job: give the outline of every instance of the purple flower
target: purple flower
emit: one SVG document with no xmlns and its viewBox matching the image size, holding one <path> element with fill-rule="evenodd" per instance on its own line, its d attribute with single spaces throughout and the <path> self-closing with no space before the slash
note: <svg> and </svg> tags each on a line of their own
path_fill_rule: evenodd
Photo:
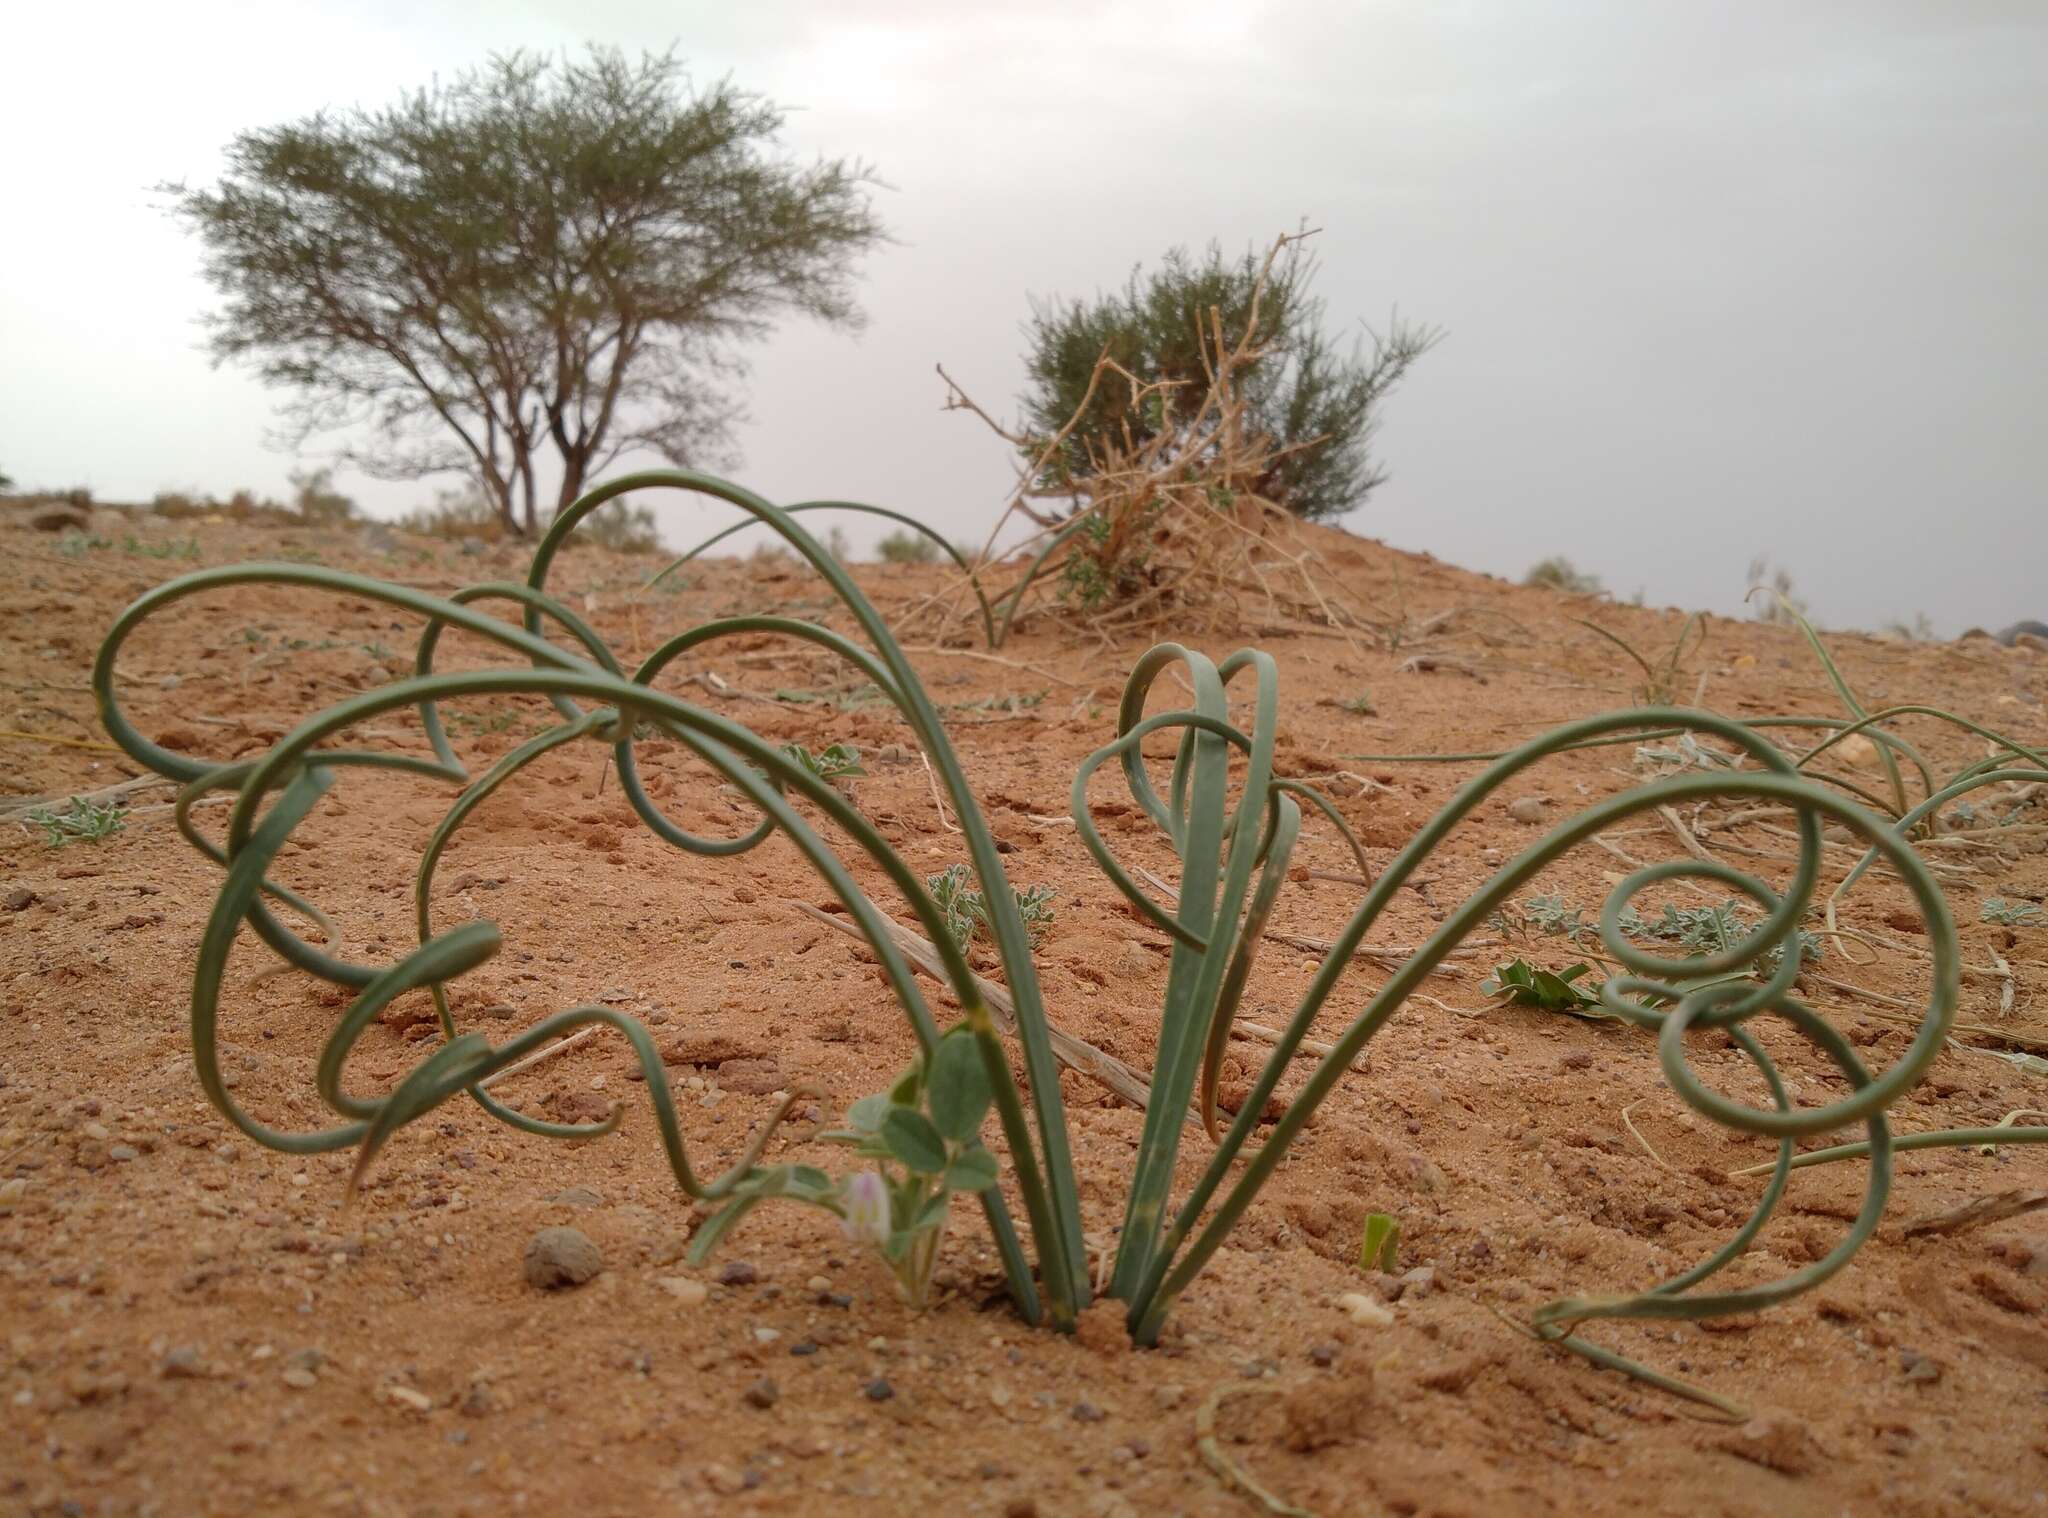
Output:
<svg viewBox="0 0 2048 1518">
<path fill-rule="evenodd" d="M 880 1248 L 886 1245 L 891 1233 L 890 1202 L 886 1181 L 878 1172 L 870 1170 L 849 1176 L 844 1183 L 844 1229 L 850 1239 Z"/>
</svg>

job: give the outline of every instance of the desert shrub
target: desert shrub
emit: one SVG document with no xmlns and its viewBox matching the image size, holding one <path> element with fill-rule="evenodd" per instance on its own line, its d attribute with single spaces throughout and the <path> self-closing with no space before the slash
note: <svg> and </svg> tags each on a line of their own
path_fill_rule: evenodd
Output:
<svg viewBox="0 0 2048 1518">
<path fill-rule="evenodd" d="M 1598 576 L 1578 570 L 1568 558 L 1554 555 L 1539 562 L 1524 576 L 1523 585 L 1546 588 L 1573 594 L 1596 594 L 1604 591 L 1604 585 Z"/>
<path fill-rule="evenodd" d="M 333 489 L 333 471 L 327 467 L 316 470 L 292 473 L 289 478 L 296 491 L 293 505 L 299 517 L 307 522 L 328 525 L 340 525 L 351 521 L 357 516 L 357 504 L 352 498 Z"/>
<path fill-rule="evenodd" d="M 1767 557 L 1759 556 L 1751 561 L 1748 570 L 1749 596 L 1756 620 L 1775 625 L 1791 626 L 1797 624 L 1807 611 L 1807 603 L 1796 595 L 1794 579 L 1787 569 L 1773 566 Z"/>
<path fill-rule="evenodd" d="M 1238 354 L 1234 380 L 1241 432 L 1266 446 L 1240 455 L 1235 486 L 1308 520 L 1336 516 L 1360 504 L 1386 476 L 1369 451 L 1383 401 L 1438 335 L 1396 320 L 1367 353 L 1356 343 L 1348 351 L 1325 327 L 1325 303 L 1311 292 L 1317 265 L 1298 238 L 1273 258 L 1253 251 L 1228 259 L 1214 243 L 1199 258 L 1182 248 L 1171 249 L 1151 272 L 1134 269 L 1122 291 L 1081 299 L 1035 300 L 1027 324 L 1024 461 L 1047 491 L 1081 493 L 1085 482 L 1162 443 L 1167 454 L 1206 427 L 1198 400 L 1210 387 L 1217 347 L 1235 346 L 1240 335 L 1257 330 L 1257 345 Z M 1130 381 L 1101 385 L 1099 366 L 1106 358 Z"/>
<path fill-rule="evenodd" d="M 653 508 L 622 498 L 586 520 L 578 536 L 569 540 L 627 555 L 646 555 L 659 552 L 662 546 Z"/>
<path fill-rule="evenodd" d="M 897 564 L 928 564 L 936 561 L 940 552 L 938 546 L 928 538 L 898 529 L 887 534 L 876 545 L 877 556 L 883 562 Z"/>
<path fill-rule="evenodd" d="M 1367 451 L 1378 403 L 1439 334 L 1397 323 L 1368 358 L 1337 356 L 1319 330 L 1321 305 L 1306 294 L 1310 273 L 1298 234 L 1278 238 L 1262 260 L 1172 257 L 1148 283 L 1135 278 L 1123 295 L 1039 309 L 1029 330 L 1033 379 L 1020 428 L 1004 428 L 947 376 L 948 408 L 973 411 L 1026 460 L 990 541 L 1016 513 L 1041 529 L 1019 547 L 1026 570 L 1001 600 L 1000 639 L 1034 587 L 1050 588 L 1061 609 L 1094 628 L 1164 622 L 1219 631 L 1241 624 L 1248 592 L 1270 617 L 1307 617 L 1324 626 L 1367 628 L 1370 615 L 1346 602 L 1298 522 L 1336 514 L 1356 503 L 1383 477 Z"/>
<path fill-rule="evenodd" d="M 476 539 L 487 542 L 497 542 L 505 533 L 504 521 L 497 510 L 483 494 L 472 487 L 455 486 L 438 491 L 432 505 L 413 509 L 401 515 L 397 524 L 405 531 L 449 540 Z"/>
</svg>

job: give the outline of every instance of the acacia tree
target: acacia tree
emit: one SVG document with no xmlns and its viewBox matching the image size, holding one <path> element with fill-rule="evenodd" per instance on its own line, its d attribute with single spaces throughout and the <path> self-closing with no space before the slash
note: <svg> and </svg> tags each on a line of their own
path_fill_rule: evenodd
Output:
<svg viewBox="0 0 2048 1518">
<path fill-rule="evenodd" d="M 1035 463 L 1051 438 L 1061 440 L 1044 459 L 1036 492 L 1062 495 L 1113 459 L 1129 458 L 1158 436 L 1188 425 L 1211 382 L 1213 354 L 1242 340 L 1258 306 L 1252 359 L 1237 371 L 1247 427 L 1267 442 L 1262 476 L 1250 484 L 1257 494 L 1308 520 L 1334 516 L 1360 503 L 1387 475 L 1370 454 L 1381 402 L 1440 333 L 1395 319 L 1387 331 L 1347 345 L 1324 330 L 1325 303 L 1310 290 L 1317 266 L 1297 240 L 1268 269 L 1261 253 L 1228 260 L 1213 242 L 1199 260 L 1177 247 L 1149 274 L 1135 268 L 1123 290 L 1087 301 L 1055 298 L 1034 301 L 1027 323 L 1027 390 L 1020 399 L 1027 431 L 1022 452 Z M 1098 361 L 1106 355 L 1136 383 L 1094 383 Z"/>
<path fill-rule="evenodd" d="M 384 479 L 466 472 L 513 532 L 533 533 L 550 475 L 564 507 L 619 454 L 643 448 L 677 464 L 712 461 L 729 452 L 739 343 L 763 337 L 776 316 L 797 313 L 850 329 L 862 320 L 852 292 L 854 259 L 886 236 L 872 208 L 873 171 L 857 160 L 792 161 L 777 148 L 782 111 L 725 83 L 695 91 L 675 56 L 595 50 L 582 62 L 515 53 L 378 110 L 353 110 L 239 134 L 217 187 L 164 186 L 173 212 L 202 238 L 208 277 L 226 301 L 208 320 L 215 359 L 251 362 L 265 381 L 298 392 L 284 409 L 294 447 L 319 431 L 371 429 L 335 457 Z"/>
</svg>

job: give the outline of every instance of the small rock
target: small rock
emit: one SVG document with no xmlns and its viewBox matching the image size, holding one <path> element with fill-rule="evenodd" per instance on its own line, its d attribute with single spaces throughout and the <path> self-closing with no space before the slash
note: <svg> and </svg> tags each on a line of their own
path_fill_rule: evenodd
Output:
<svg viewBox="0 0 2048 1518">
<path fill-rule="evenodd" d="M 745 1473 L 723 1464 L 711 1464 L 701 1468 L 700 1478 L 707 1487 L 716 1494 L 727 1496 L 736 1495 L 746 1490 L 750 1484 Z"/>
<path fill-rule="evenodd" d="M 1392 1311 L 1368 1294 L 1354 1292 L 1340 1295 L 1336 1301 L 1337 1307 L 1346 1313 L 1353 1323 L 1369 1327 L 1389 1327 L 1396 1321 Z"/>
<path fill-rule="evenodd" d="M 10 912 L 18 912 L 24 910 L 38 899 L 34 891 L 24 886 L 16 886 L 7 890 L 4 897 L 0 897 L 0 906 Z"/>
<path fill-rule="evenodd" d="M 755 1266 L 747 1261 L 729 1261 L 720 1267 L 716 1278 L 719 1284 L 727 1286 L 745 1286 L 754 1284 L 760 1279 Z"/>
<path fill-rule="evenodd" d="M 383 1388 L 382 1395 L 390 1404 L 423 1414 L 429 1412 L 433 1406 L 433 1400 L 425 1394 L 412 1387 L 391 1383 Z"/>
<path fill-rule="evenodd" d="M 108 1155 L 111 1160 L 117 1163 L 124 1163 L 131 1162 L 139 1158 L 139 1151 L 133 1146 L 125 1144 L 113 1144 L 108 1150 Z"/>
<path fill-rule="evenodd" d="M 783 1089 L 787 1080 L 773 1056 L 762 1059 L 726 1059 L 717 1066 L 717 1081 L 725 1090 L 748 1095 L 767 1095 Z"/>
<path fill-rule="evenodd" d="M 595 1244 L 579 1230 L 565 1227 L 550 1227 L 539 1230 L 530 1241 L 524 1259 L 524 1274 L 528 1283 L 539 1289 L 550 1290 L 582 1285 L 602 1270 L 602 1258 Z"/>
<path fill-rule="evenodd" d="M 589 1187 L 575 1186 L 552 1195 L 548 1200 L 558 1205 L 580 1208 L 590 1208 L 602 1205 L 603 1199 L 599 1193 Z"/>
<path fill-rule="evenodd" d="M 1086 1423 L 1098 1423 L 1105 1420 L 1106 1415 L 1099 1407 L 1085 1400 L 1072 1405 L 1071 1416 L 1076 1421 Z"/>
<path fill-rule="evenodd" d="M 317 1383 L 317 1377 L 314 1372 L 297 1366 L 289 1366 L 282 1373 L 281 1380 L 289 1387 L 299 1390 L 309 1389 Z"/>
<path fill-rule="evenodd" d="M 789 1350 L 790 1355 L 800 1357 L 812 1356 L 818 1353 L 820 1346 L 815 1342 L 807 1339 L 799 1341 L 791 1346 Z"/>
<path fill-rule="evenodd" d="M 1153 1393 L 1155 1404 L 1163 1411 L 1170 1411 L 1182 1405 L 1187 1395 L 1187 1387 L 1174 1383 L 1166 1383 L 1155 1387 Z"/>
<path fill-rule="evenodd" d="M 1546 814 L 1546 803 L 1542 798 L 1530 796 L 1519 798 L 1509 803 L 1506 809 L 1511 820 L 1527 825 L 1541 824 Z"/>
<path fill-rule="evenodd" d="M 1724 1440 L 1720 1447 L 1742 1459 L 1791 1476 L 1801 1476 L 1811 1473 L 1821 1461 L 1821 1452 L 1809 1429 L 1799 1420 L 1783 1414 L 1768 1414 L 1752 1420 Z"/>
<path fill-rule="evenodd" d="M 743 1400 L 750 1406 L 765 1410 L 773 1407 L 780 1399 L 779 1388 L 772 1378 L 763 1378 L 749 1385 L 743 1394 Z"/>
<path fill-rule="evenodd" d="M 702 1282 L 688 1277 L 657 1277 L 656 1284 L 677 1299 L 682 1306 L 691 1307 L 702 1305 L 707 1299 L 709 1288 Z"/>
<path fill-rule="evenodd" d="M 1905 1379 L 1911 1382 L 1933 1384 L 1942 1378 L 1942 1369 L 1938 1362 L 1927 1356 L 1912 1350 L 1902 1350 L 1900 1356 L 1901 1368 Z"/>
<path fill-rule="evenodd" d="M 96 1121 L 88 1121 L 82 1127 L 81 1131 L 86 1138 L 105 1143 L 110 1137 L 110 1131 L 102 1124 Z"/>
<path fill-rule="evenodd" d="M 0 1213 L 5 1213 L 13 1210 L 26 1194 L 28 1184 L 26 1178 L 14 1177 L 0 1184 Z"/>
<path fill-rule="evenodd" d="M 1435 1289 L 1436 1269 L 1431 1266 L 1418 1266 L 1400 1275 L 1403 1297 L 1418 1299 L 1426 1297 Z"/>
<path fill-rule="evenodd" d="M 182 1346 L 171 1349 L 164 1357 L 160 1366 L 160 1374 L 166 1379 L 189 1379 L 204 1378 L 206 1372 L 199 1350 L 191 1346 Z"/>
<path fill-rule="evenodd" d="M 1339 1352 L 1338 1346 L 1325 1342 L 1312 1346 L 1308 1351 L 1308 1357 L 1311 1363 L 1320 1368 L 1327 1368 L 1335 1362 Z"/>
<path fill-rule="evenodd" d="M 892 1399 L 895 1395 L 894 1389 L 886 1379 L 877 1378 L 864 1385 L 863 1394 L 867 1400 L 880 1403 Z"/>
<path fill-rule="evenodd" d="M 1003 1510 L 1004 1518 L 1038 1518 L 1039 1510 L 1034 1498 L 1026 1496 L 1009 1499 Z"/>
</svg>

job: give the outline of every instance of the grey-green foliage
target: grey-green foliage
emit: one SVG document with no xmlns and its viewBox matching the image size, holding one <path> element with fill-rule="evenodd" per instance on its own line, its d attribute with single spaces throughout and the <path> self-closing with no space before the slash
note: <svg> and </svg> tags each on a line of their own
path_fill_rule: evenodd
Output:
<svg viewBox="0 0 2048 1518">
<path fill-rule="evenodd" d="M 1997 897 L 1987 897 L 1981 905 L 1980 920 L 1985 923 L 2009 926 L 2033 926 L 2042 922 L 2043 912 L 2040 906 L 2031 902 L 2011 901 Z"/>
<path fill-rule="evenodd" d="M 697 87 L 673 53 L 628 56 L 599 46 L 580 59 L 514 52 L 404 95 L 392 105 L 335 109 L 236 135 L 217 186 L 163 185 L 174 214 L 201 238 L 207 275 L 224 302 L 210 317 L 215 357 L 251 364 L 265 381 L 295 393 L 285 410 L 295 439 L 341 427 L 356 439 L 335 456 L 381 477 L 410 478 L 458 470 L 474 478 L 507 530 L 532 535 L 546 521 L 543 476 L 554 476 L 556 511 L 583 495 L 589 477 L 624 450 L 646 450 L 680 464 L 729 450 L 739 344 L 764 337 L 777 318 L 798 313 L 841 327 L 856 326 L 855 261 L 884 236 L 871 204 L 872 171 L 857 160 L 793 157 L 781 147 L 782 109 L 725 81 Z"/>
<path fill-rule="evenodd" d="M 793 761 L 815 776 L 829 782 L 866 776 L 867 772 L 861 765 L 859 749 L 849 743 L 834 741 L 816 754 L 800 743 L 790 742 L 782 745 L 782 751 Z"/>
<path fill-rule="evenodd" d="M 1754 930 L 1754 923 L 1734 899 L 1729 899 L 1715 905 L 1683 908 L 1665 904 L 1658 919 L 1644 919 L 1632 905 L 1620 912 L 1619 923 L 1622 932 L 1638 940 L 1674 944 L 1692 955 L 1721 954 L 1744 942 Z M 1821 939 L 1803 929 L 1795 929 L 1794 936 L 1804 962 L 1819 962 L 1824 955 Z M 1782 957 L 1782 947 L 1772 947 L 1759 960 L 1765 969 L 1775 968 Z"/>
<path fill-rule="evenodd" d="M 117 803 L 100 804 L 74 795 L 63 809 L 40 807 L 25 813 L 24 821 L 42 831 L 44 844 L 52 848 L 60 848 L 81 842 L 97 843 L 126 828 L 123 808 Z"/>
<path fill-rule="evenodd" d="M 992 937 L 993 928 L 985 900 L 967 866 L 956 864 L 926 878 L 927 887 L 945 919 L 948 933 L 963 951 L 976 936 Z M 1034 947 L 1050 929 L 1055 916 L 1051 903 L 1058 893 L 1053 887 L 1041 883 L 1024 889 L 1010 888 L 1023 924 Z"/>
<path fill-rule="evenodd" d="M 1022 400 L 1026 429 L 1025 458 L 1033 464 L 1078 411 L 1080 419 L 1046 463 L 1040 486 L 1061 491 L 1095 473 L 1104 458 L 1185 426 L 1209 383 L 1203 340 L 1213 341 L 1212 312 L 1219 316 L 1225 345 L 1237 345 L 1252 322 L 1252 302 L 1264 254 L 1228 257 L 1213 243 L 1200 256 L 1175 247 L 1150 271 L 1135 267 L 1123 288 L 1088 300 L 1056 297 L 1035 300 L 1025 325 L 1027 384 Z M 1246 435 L 1264 436 L 1277 446 L 1259 477 L 1241 486 L 1307 519 L 1335 516 L 1361 503 L 1387 475 L 1370 450 L 1384 401 L 1413 364 L 1439 340 L 1436 330 L 1393 319 L 1385 332 L 1350 341 L 1328 329 L 1324 301 L 1311 291 L 1318 265 L 1298 241 L 1277 259 L 1258 307 L 1257 342 L 1271 351 L 1241 375 Z M 1159 389 L 1137 403 L 1127 380 L 1105 379 L 1082 409 L 1098 361 L 1105 353 L 1146 385 L 1172 384 L 1177 406 Z M 1076 599 L 1109 599 L 1115 587 L 1075 587 Z"/>
</svg>

